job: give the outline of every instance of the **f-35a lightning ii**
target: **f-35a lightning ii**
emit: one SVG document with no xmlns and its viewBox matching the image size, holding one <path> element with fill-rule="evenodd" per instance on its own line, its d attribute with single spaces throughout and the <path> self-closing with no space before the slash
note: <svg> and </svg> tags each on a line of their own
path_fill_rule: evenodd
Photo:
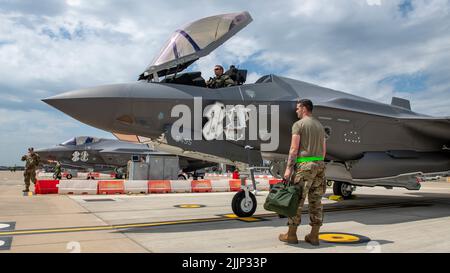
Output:
<svg viewBox="0 0 450 273">
<path fill-rule="evenodd" d="M 114 133 L 120 138 L 133 138 L 137 141 L 154 145 L 155 149 L 194 158 L 240 166 L 262 166 L 262 160 L 271 160 L 273 173 L 282 173 L 288 152 L 291 135 L 291 126 L 297 119 L 295 112 L 296 102 L 299 98 L 308 98 L 315 104 L 314 114 L 324 125 L 327 136 L 327 179 L 334 180 L 334 193 L 349 197 L 356 186 L 367 186 L 402 187 L 412 190 L 420 189 L 420 183 L 415 179 L 423 173 L 447 172 L 450 168 L 450 119 L 446 117 L 434 117 L 412 112 L 409 101 L 394 97 L 390 105 L 297 80 L 273 75 L 264 76 L 252 84 L 239 84 L 230 87 L 215 89 L 207 89 L 200 72 L 180 73 L 198 59 L 208 54 L 250 23 L 252 19 L 248 11 L 207 17 L 186 25 L 175 32 L 152 63 L 140 76 L 138 82 L 100 86 L 65 93 L 43 100 L 47 103 L 86 124 Z M 256 200 L 247 188 L 235 196 L 232 203 L 234 212 L 240 216 L 251 216 L 256 208 Z M 246 71 L 238 70 L 233 77 L 240 83 L 245 82 Z"/>
<path fill-rule="evenodd" d="M 54 147 L 48 148 L 44 148 L 35 150 L 43 161 L 51 162 L 55 161 L 59 161 L 63 167 L 68 168 L 81 169 L 99 171 L 109 171 L 116 170 L 120 168 L 124 169 L 127 165 L 127 162 L 134 156 L 138 156 L 140 160 L 148 155 L 157 156 L 168 156 L 170 154 L 153 150 L 146 145 L 133 143 L 112 139 L 99 138 L 87 136 L 78 136 L 64 142 Z M 187 175 L 192 174 L 195 178 L 197 170 L 214 165 L 214 163 L 180 156 L 179 160 L 180 170 L 184 173 L 180 173 L 180 178 L 187 179 Z M 123 173 L 116 173 L 117 178 L 122 178 Z"/>
</svg>

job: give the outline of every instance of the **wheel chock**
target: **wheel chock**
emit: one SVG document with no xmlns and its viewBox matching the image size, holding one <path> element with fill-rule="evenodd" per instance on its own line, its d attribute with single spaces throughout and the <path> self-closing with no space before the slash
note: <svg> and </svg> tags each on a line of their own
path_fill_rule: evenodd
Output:
<svg viewBox="0 0 450 273">
<path fill-rule="evenodd" d="M 335 201 L 341 201 L 345 199 L 341 196 L 337 195 L 331 195 L 327 198 L 330 200 Z"/>
</svg>

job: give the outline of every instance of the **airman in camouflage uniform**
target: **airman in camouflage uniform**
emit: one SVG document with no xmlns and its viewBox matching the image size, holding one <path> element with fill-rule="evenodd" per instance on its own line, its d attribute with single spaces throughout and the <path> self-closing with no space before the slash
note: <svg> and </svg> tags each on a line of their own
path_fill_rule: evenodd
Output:
<svg viewBox="0 0 450 273">
<path fill-rule="evenodd" d="M 300 120 L 295 123 L 292 128 L 292 139 L 287 168 L 284 177 L 287 180 L 292 179 L 293 183 L 299 186 L 301 197 L 299 206 L 296 216 L 288 218 L 289 231 L 285 234 L 280 234 L 279 239 L 281 241 L 294 244 L 298 243 L 297 232 L 297 228 L 300 224 L 302 210 L 306 197 L 308 197 L 308 202 L 311 230 L 310 234 L 305 236 L 305 241 L 313 245 L 319 245 L 318 233 L 323 221 L 323 208 L 321 201 L 326 189 L 325 168 L 324 158 L 326 153 L 325 136 L 324 128 L 319 121 L 312 116 L 313 103 L 310 100 L 304 99 L 297 102 L 297 114 Z"/>
<path fill-rule="evenodd" d="M 302 190 L 302 194 L 300 204 L 298 210 L 297 215 L 293 217 L 289 217 L 288 224 L 289 225 L 299 226 L 301 222 L 301 216 L 302 210 L 306 197 L 308 197 L 308 203 L 310 222 L 310 226 L 321 226 L 323 219 L 323 207 L 321 203 L 321 200 L 326 190 L 326 183 L 324 173 L 325 169 L 325 165 L 323 161 L 318 161 L 316 162 L 305 162 L 296 164 L 293 179 L 294 184 L 299 186 Z"/>
<path fill-rule="evenodd" d="M 222 74 L 224 73 L 224 69 L 221 65 L 216 65 L 214 69 L 215 76 L 214 78 L 210 78 L 206 84 L 208 88 L 214 88 L 212 89 L 227 87 L 235 85 L 235 83 L 228 75 Z"/>
<path fill-rule="evenodd" d="M 61 179 L 62 177 L 61 173 L 62 173 L 61 163 L 58 161 L 57 160 L 55 167 L 53 177 L 56 179 Z"/>
<path fill-rule="evenodd" d="M 30 183 L 30 179 L 35 185 L 36 181 L 36 169 L 39 165 L 40 159 L 39 155 L 35 153 L 33 148 L 29 148 L 28 150 L 28 154 L 23 156 L 22 156 L 21 160 L 27 162 L 25 163 L 24 180 L 25 184 L 25 188 L 22 192 L 29 192 Z"/>
</svg>

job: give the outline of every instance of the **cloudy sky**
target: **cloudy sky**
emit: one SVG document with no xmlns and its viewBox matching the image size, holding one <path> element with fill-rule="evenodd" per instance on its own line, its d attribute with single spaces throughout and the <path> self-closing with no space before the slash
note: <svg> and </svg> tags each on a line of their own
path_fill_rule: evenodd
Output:
<svg viewBox="0 0 450 273">
<path fill-rule="evenodd" d="M 209 56 L 195 64 L 194 69 L 202 71 L 205 78 L 212 76 L 212 66 L 218 62 L 226 66 L 237 64 L 250 70 L 249 81 L 253 82 L 262 75 L 272 73 L 306 81 L 388 103 L 393 95 L 410 99 L 414 111 L 426 114 L 450 117 L 450 0 L 335 0 L 240 1 L 174 0 L 170 1 L 44 0 L 0 0 L 0 165 L 20 164 L 20 157 L 29 146 L 40 147 L 52 146 L 76 135 L 91 135 L 101 137 L 113 137 L 108 133 L 85 125 L 44 104 L 41 99 L 73 89 L 111 83 L 135 81 L 175 29 L 190 21 L 211 15 L 248 10 L 254 20 L 249 26 Z"/>
</svg>

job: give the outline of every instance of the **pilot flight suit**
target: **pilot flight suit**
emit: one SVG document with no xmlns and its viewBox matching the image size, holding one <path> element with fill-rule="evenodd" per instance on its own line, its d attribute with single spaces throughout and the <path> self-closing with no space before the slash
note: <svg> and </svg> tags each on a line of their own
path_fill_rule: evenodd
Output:
<svg viewBox="0 0 450 273">
<path fill-rule="evenodd" d="M 217 76 L 213 78 L 210 78 L 206 84 L 208 88 L 214 88 L 212 89 L 227 87 L 235 85 L 235 83 L 228 75 L 222 74 L 221 76 Z"/>
<path fill-rule="evenodd" d="M 35 153 L 31 153 L 26 155 L 24 155 L 21 160 L 26 162 L 25 167 L 24 176 L 25 188 L 24 192 L 28 192 L 29 191 L 30 183 L 30 178 L 34 185 L 36 182 L 36 169 L 39 165 L 40 159 L 39 155 Z"/>
<path fill-rule="evenodd" d="M 296 227 L 300 225 L 302 208 L 307 195 L 310 220 L 310 225 L 317 228 L 317 232 L 323 221 L 323 207 L 320 201 L 326 190 L 325 167 L 323 160 L 323 146 L 325 135 L 323 126 L 318 120 L 312 117 L 307 116 L 294 123 L 291 134 L 300 135 L 300 146 L 297 161 L 292 179 L 293 183 L 301 188 L 301 199 L 296 216 L 288 218 L 288 226 L 292 226 Z"/>
</svg>

